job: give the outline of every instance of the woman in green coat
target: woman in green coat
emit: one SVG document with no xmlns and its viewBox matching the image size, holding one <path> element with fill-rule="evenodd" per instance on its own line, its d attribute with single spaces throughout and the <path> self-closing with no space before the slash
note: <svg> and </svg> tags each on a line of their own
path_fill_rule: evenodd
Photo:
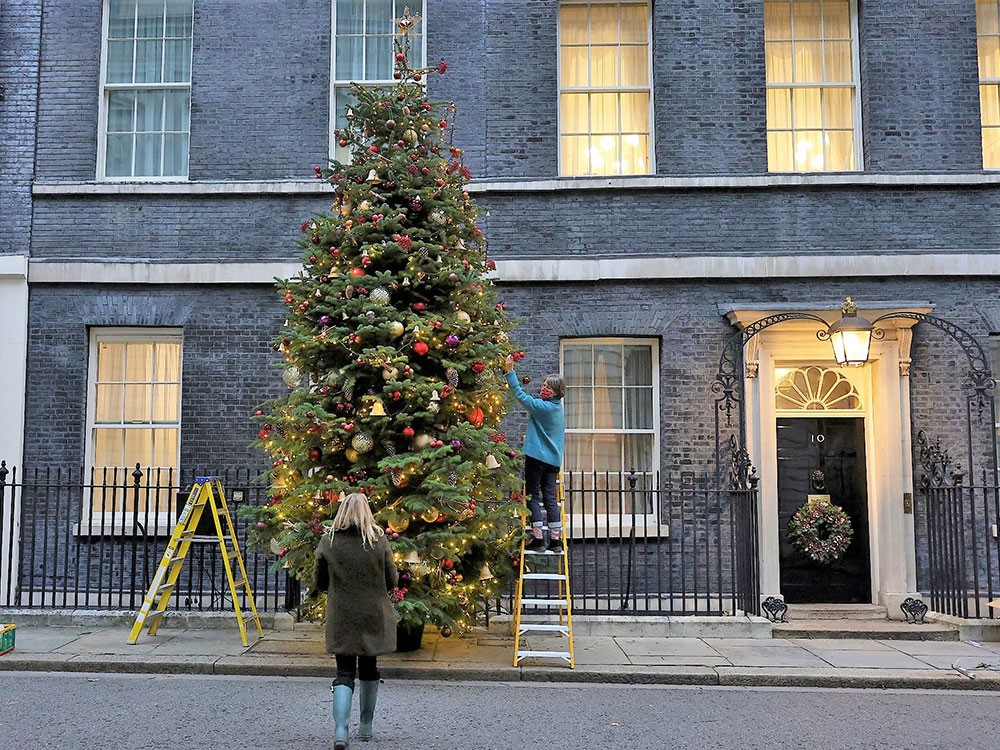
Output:
<svg viewBox="0 0 1000 750">
<path fill-rule="evenodd" d="M 377 656 L 395 651 L 397 618 L 387 593 L 396 587 L 398 578 L 390 547 L 383 529 L 375 523 L 367 498 L 362 493 L 354 493 L 342 500 L 332 524 L 322 538 L 316 550 L 316 591 L 327 591 L 326 626 L 326 651 L 335 655 L 338 675 L 332 684 L 336 750 L 347 750 L 349 734 L 348 729 L 356 675 L 360 680 L 359 701 L 360 707 L 359 739 L 366 740 L 372 738 L 372 724 L 380 675 L 377 666 Z"/>
</svg>

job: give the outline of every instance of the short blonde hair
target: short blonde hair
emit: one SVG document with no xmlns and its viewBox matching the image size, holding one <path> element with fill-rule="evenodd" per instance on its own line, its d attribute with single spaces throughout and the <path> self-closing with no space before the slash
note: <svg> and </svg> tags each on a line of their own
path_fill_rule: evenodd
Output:
<svg viewBox="0 0 1000 750">
<path fill-rule="evenodd" d="M 542 385 L 549 388 L 553 393 L 554 397 L 561 399 L 565 396 L 566 387 L 564 378 L 558 374 L 548 374 L 543 380 Z"/>
<path fill-rule="evenodd" d="M 355 526 L 360 531 L 364 544 L 373 547 L 384 534 L 384 530 L 375 522 L 367 497 L 362 493 L 352 493 L 342 500 L 328 532 L 332 538 L 336 531 L 343 531 Z"/>
</svg>

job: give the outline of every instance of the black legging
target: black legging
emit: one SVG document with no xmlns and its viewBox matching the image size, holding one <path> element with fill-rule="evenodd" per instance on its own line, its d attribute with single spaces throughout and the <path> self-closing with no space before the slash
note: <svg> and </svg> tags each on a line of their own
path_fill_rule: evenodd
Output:
<svg viewBox="0 0 1000 750">
<path fill-rule="evenodd" d="M 344 685 L 354 688 L 356 675 L 363 681 L 377 681 L 380 677 L 380 673 L 377 667 L 377 656 L 361 656 L 337 654 L 335 656 L 337 671 L 333 686 Z"/>
</svg>

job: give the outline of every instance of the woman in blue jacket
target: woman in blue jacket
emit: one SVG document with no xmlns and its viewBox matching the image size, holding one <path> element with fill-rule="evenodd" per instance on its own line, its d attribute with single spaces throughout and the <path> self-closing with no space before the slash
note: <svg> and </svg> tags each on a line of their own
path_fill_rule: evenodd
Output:
<svg viewBox="0 0 1000 750">
<path fill-rule="evenodd" d="M 513 357 L 507 356 L 505 369 L 507 382 L 515 396 L 530 413 L 523 449 L 525 456 L 525 490 L 531 515 L 533 539 L 526 549 L 537 551 L 549 549 L 561 551 L 562 523 L 557 501 L 556 482 L 563 459 L 565 420 L 562 400 L 565 394 L 565 380 L 558 374 L 547 375 L 543 380 L 538 398 L 530 396 L 522 388 L 515 372 Z M 550 535 L 548 544 L 544 541 L 542 529 L 547 519 Z"/>
</svg>

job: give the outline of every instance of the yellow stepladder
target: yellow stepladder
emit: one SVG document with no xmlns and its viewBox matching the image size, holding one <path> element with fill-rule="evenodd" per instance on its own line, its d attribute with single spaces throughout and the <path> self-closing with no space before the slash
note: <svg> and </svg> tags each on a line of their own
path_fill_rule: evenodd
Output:
<svg viewBox="0 0 1000 750">
<path fill-rule="evenodd" d="M 134 645 L 147 622 L 149 635 L 156 635 L 193 540 L 197 534 L 198 524 L 206 509 L 210 512 L 214 522 L 235 613 L 243 645 L 248 646 L 247 623 L 254 622 L 259 637 L 263 636 L 263 630 L 238 543 L 235 529 L 227 504 L 221 481 L 207 477 L 197 477 L 184 507 L 134 623 L 127 642 Z M 244 616 L 238 600 L 241 590 L 245 593 L 251 614 Z M 234 578 L 233 563 L 234 559 L 238 567 L 239 579 Z"/>
<path fill-rule="evenodd" d="M 566 662 L 571 669 L 575 668 L 575 659 L 572 620 L 572 602 L 570 586 L 568 548 L 568 536 L 562 482 L 557 480 L 557 497 L 563 531 L 561 535 L 562 550 L 533 551 L 525 548 L 526 534 L 522 540 L 520 549 L 519 574 L 515 591 L 514 616 L 515 652 L 513 666 L 518 667 L 523 659 L 560 659 Z M 521 637 L 530 632 L 557 634 L 567 639 L 567 650 L 547 651 L 521 649 Z M 558 616 L 558 623 L 529 623 L 522 620 L 525 605 L 550 609 L 555 608 Z M 555 581 L 557 585 L 557 597 L 524 596 L 524 581 Z M 532 556 L 538 563 L 552 558 L 556 560 L 556 571 L 541 573 L 526 571 L 526 556 Z"/>
</svg>

